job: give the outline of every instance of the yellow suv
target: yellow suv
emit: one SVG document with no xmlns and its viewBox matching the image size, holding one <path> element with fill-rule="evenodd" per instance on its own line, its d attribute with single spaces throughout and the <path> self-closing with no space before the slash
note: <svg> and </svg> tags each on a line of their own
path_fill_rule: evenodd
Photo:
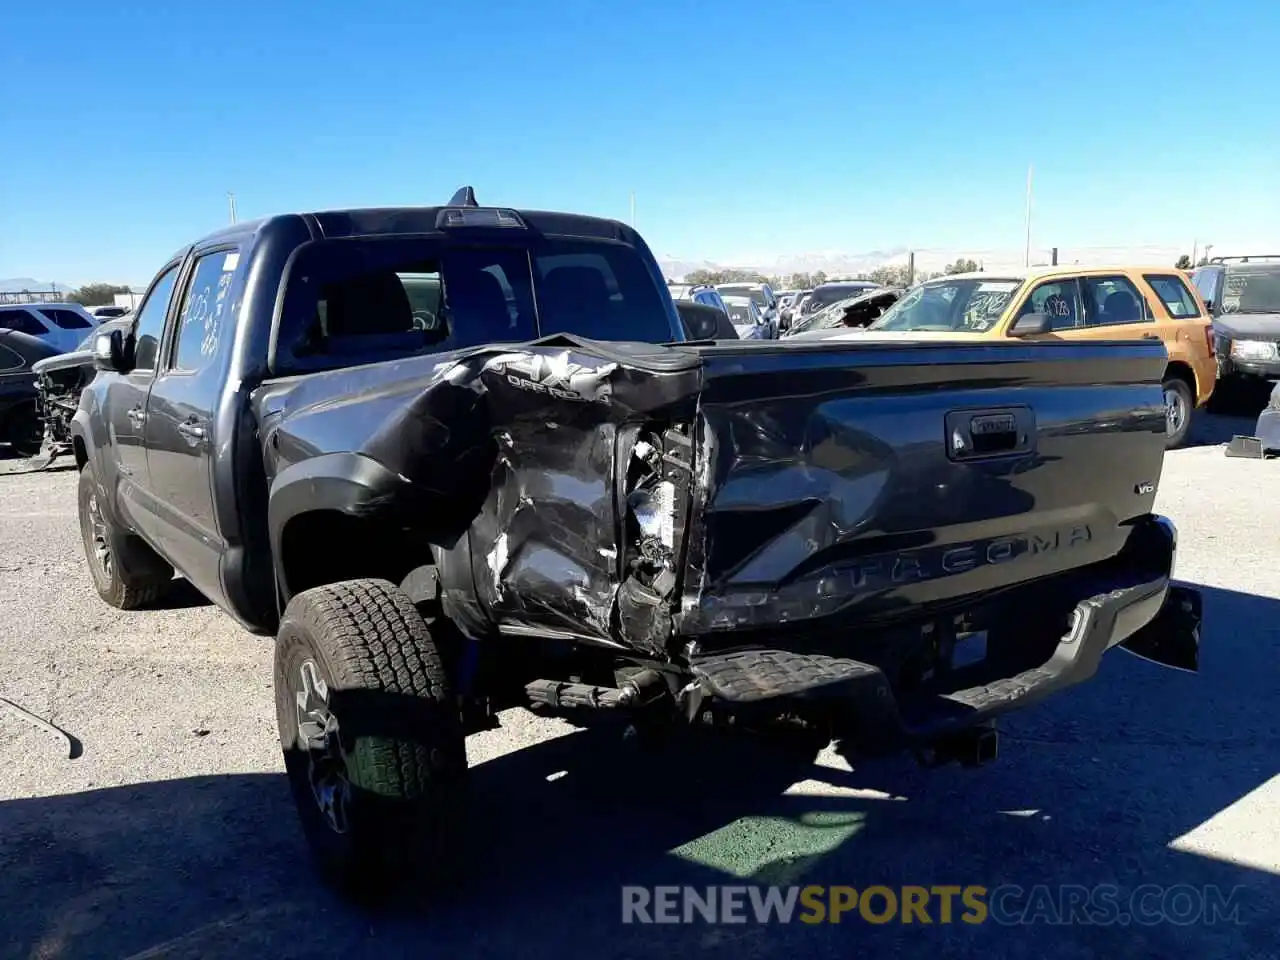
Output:
<svg viewBox="0 0 1280 960">
<path fill-rule="evenodd" d="M 1185 442 L 1193 409 L 1207 402 L 1213 390 L 1217 370 L 1210 320 L 1202 300 L 1181 271 L 1171 267 L 1058 267 L 1013 271 L 966 273 L 941 277 L 918 284 L 867 329 L 838 337 L 852 339 L 860 335 L 877 339 L 986 339 L 1012 337 L 1034 339 L 1099 340 L 1159 339 L 1165 344 L 1170 359 L 1164 378 L 1168 447 L 1176 447 Z"/>
</svg>

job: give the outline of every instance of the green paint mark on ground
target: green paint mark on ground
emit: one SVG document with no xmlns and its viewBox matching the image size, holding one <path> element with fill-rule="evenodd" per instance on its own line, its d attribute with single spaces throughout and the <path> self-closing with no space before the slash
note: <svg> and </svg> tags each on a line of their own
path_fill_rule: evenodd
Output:
<svg viewBox="0 0 1280 960">
<path fill-rule="evenodd" d="M 688 861 L 718 870 L 737 878 L 768 884 L 787 885 L 798 882 L 814 863 L 833 851 L 862 829 L 865 815 L 859 812 L 824 811 L 806 814 L 797 819 L 760 816 L 744 817 L 669 851 L 674 855 Z"/>
</svg>

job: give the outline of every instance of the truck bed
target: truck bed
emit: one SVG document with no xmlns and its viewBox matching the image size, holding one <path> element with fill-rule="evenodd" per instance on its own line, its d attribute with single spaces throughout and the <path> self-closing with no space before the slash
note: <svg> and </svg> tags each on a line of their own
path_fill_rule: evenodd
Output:
<svg viewBox="0 0 1280 960">
<path fill-rule="evenodd" d="M 889 619 L 1097 563 L 1122 551 L 1135 521 L 1150 513 L 1164 457 L 1163 346 L 1157 343 L 697 343 L 660 347 L 560 338 L 359 367 L 265 384 L 254 397 L 272 482 L 273 531 L 288 524 L 301 499 L 282 492 L 292 484 L 315 483 L 316 457 L 354 457 L 377 466 L 344 509 L 366 517 L 379 510 L 408 511 L 441 558 L 445 591 L 470 628 L 580 638 L 657 655 L 670 652 L 681 638 Z"/>
<path fill-rule="evenodd" d="M 1165 423 L 1160 383 L 1166 361 L 1161 345 L 1014 343 L 961 345 L 922 342 L 905 346 L 876 344 L 786 345 L 770 349 L 702 349 L 704 380 L 700 401 L 705 482 L 693 514 L 691 547 L 703 556 L 689 571 L 681 626 L 686 633 L 737 628 L 759 619 L 793 621 L 845 612 L 864 618 L 990 590 L 1088 565 L 1116 554 L 1127 540 L 1131 521 L 1150 512 L 1162 466 Z"/>
</svg>

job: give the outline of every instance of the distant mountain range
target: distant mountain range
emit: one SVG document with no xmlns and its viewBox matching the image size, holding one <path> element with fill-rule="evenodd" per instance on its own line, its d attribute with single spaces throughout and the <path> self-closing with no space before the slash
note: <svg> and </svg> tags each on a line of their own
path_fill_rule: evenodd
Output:
<svg viewBox="0 0 1280 960">
<path fill-rule="evenodd" d="M 659 263 L 667 279 L 678 280 L 695 271 L 743 270 L 784 278 L 796 273 L 814 274 L 820 271 L 829 277 L 846 277 L 868 272 L 880 266 L 898 266 L 906 263 L 912 251 L 905 247 L 859 253 L 825 251 L 779 256 L 742 257 L 740 262 L 719 262 L 708 260 L 693 260 L 672 256 L 658 256 Z M 1065 248 L 1058 249 L 1058 263 L 1085 266 L 1119 264 L 1172 266 L 1181 255 L 1191 256 L 1191 249 L 1169 244 Z M 936 273 L 960 259 L 973 259 L 987 272 L 1018 269 L 1024 267 L 1026 251 L 1019 248 L 985 249 L 929 248 L 914 250 L 916 272 Z M 1033 247 L 1031 252 L 1032 265 L 1051 264 L 1053 252 L 1050 248 Z"/>
<path fill-rule="evenodd" d="M 4 293 L 30 291 L 34 292 L 55 290 L 61 293 L 68 293 L 78 288 L 74 286 L 59 282 L 40 280 L 28 277 L 21 277 L 17 278 L 0 279 L 0 291 Z"/>
</svg>

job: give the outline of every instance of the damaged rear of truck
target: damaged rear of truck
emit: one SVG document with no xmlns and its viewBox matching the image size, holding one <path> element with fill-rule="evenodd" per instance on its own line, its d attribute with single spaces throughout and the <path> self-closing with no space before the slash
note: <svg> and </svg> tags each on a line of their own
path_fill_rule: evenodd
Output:
<svg viewBox="0 0 1280 960">
<path fill-rule="evenodd" d="M 174 297 L 95 343 L 96 371 L 72 422 L 86 553 L 100 595 L 125 608 L 158 596 L 175 569 L 248 627 L 274 632 L 277 719 L 289 780 L 312 850 L 325 873 L 348 891 L 376 890 L 437 859 L 425 852 L 466 769 L 465 735 L 497 725 L 499 710 L 521 705 L 583 721 L 616 716 L 632 730 L 672 732 L 684 724 L 798 728 L 869 754 L 911 747 L 927 758 L 978 764 L 995 757 L 993 718 L 1089 678 L 1113 646 L 1186 670 L 1197 667 L 1200 597 L 1171 581 L 1177 542 L 1173 523 L 1151 512 L 1165 453 L 1161 343 L 685 341 L 655 259 L 630 227 L 594 218 L 480 207 L 465 189 L 447 207 L 298 215 L 234 227 L 181 252 L 168 268 Z M 147 370 L 137 358 L 148 322 L 154 325 Z"/>
<path fill-rule="evenodd" d="M 994 717 L 1091 677 L 1105 652 L 1119 644 L 1169 666 L 1197 667 L 1199 595 L 1171 584 L 1177 532 L 1151 509 L 1164 455 L 1160 344 L 820 345 L 609 344 L 560 335 L 530 344 L 337 372 L 263 389 L 255 400 L 272 469 L 270 525 L 283 593 L 304 608 L 343 552 L 357 565 L 340 573 L 400 584 L 418 606 L 468 730 L 484 728 L 501 708 L 523 704 L 575 717 L 623 714 L 634 722 L 804 726 L 868 754 L 913 747 L 934 761 L 984 762 L 995 757 Z M 330 830 L 312 829 L 328 861 L 351 862 Z M 296 656 L 277 674 L 288 706 L 306 687 L 288 681 Z M 309 622 L 286 614 L 282 635 Z"/>
</svg>

